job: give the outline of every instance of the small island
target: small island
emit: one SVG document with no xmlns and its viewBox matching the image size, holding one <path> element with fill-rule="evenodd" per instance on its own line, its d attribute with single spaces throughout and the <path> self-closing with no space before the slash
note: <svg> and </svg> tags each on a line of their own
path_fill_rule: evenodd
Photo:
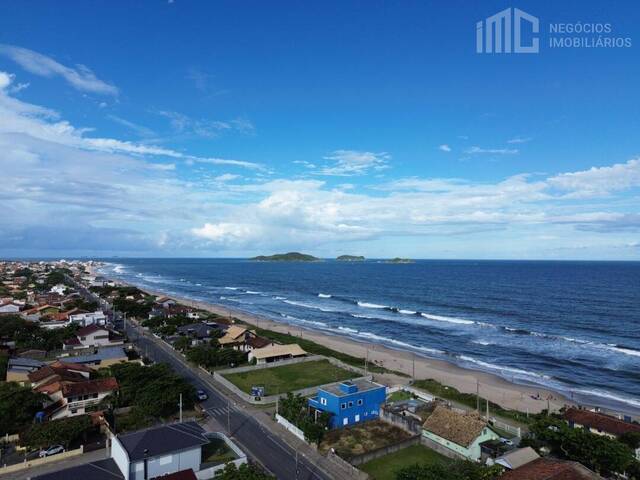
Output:
<svg viewBox="0 0 640 480">
<path fill-rule="evenodd" d="M 337 261 L 354 262 L 360 262 L 365 260 L 364 256 L 345 255 L 341 255 L 336 258 Z"/>
<path fill-rule="evenodd" d="M 257 261 L 286 262 L 311 262 L 320 261 L 320 259 L 311 255 L 301 253 L 297 252 L 290 252 L 282 254 L 277 254 L 266 256 L 262 255 L 251 258 L 250 260 Z"/>
<path fill-rule="evenodd" d="M 405 264 L 414 263 L 414 260 L 409 259 L 405 258 L 396 257 L 396 258 L 386 260 L 385 263 L 401 264 Z"/>
</svg>

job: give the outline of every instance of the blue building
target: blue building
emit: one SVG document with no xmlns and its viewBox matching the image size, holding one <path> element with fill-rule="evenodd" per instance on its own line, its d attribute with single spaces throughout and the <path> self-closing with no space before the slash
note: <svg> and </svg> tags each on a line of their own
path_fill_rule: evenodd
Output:
<svg viewBox="0 0 640 480">
<path fill-rule="evenodd" d="M 361 422 L 378 418 L 380 408 L 386 399 L 386 387 L 364 379 L 360 379 L 328 385 L 319 388 L 317 396 L 309 399 L 309 406 L 320 411 L 331 414 L 330 424 L 331 428 L 339 428 Z"/>
</svg>

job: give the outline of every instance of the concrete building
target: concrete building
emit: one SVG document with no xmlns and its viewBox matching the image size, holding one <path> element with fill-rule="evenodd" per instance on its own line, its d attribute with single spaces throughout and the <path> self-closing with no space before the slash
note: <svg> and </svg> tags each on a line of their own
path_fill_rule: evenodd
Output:
<svg viewBox="0 0 640 480">
<path fill-rule="evenodd" d="M 92 325 L 104 326 L 107 322 L 107 316 L 101 311 L 99 310 L 94 312 L 78 314 L 69 316 L 69 323 L 75 323 L 83 327 L 87 326 Z"/>
<path fill-rule="evenodd" d="M 330 413 L 330 428 L 338 428 L 378 418 L 381 405 L 386 401 L 386 387 L 364 379 L 350 381 L 345 381 L 325 386 L 319 387 L 317 396 L 309 399 L 308 403 L 310 407 L 322 412 Z"/>
<path fill-rule="evenodd" d="M 95 347 L 105 347 L 123 345 L 125 341 L 123 337 L 108 329 L 94 324 L 79 329 L 74 336 L 64 341 L 63 346 L 63 350 L 71 350 Z"/>
</svg>

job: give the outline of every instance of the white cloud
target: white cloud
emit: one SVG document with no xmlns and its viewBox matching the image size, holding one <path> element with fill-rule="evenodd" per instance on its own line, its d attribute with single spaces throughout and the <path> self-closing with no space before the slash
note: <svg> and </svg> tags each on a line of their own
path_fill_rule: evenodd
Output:
<svg viewBox="0 0 640 480">
<path fill-rule="evenodd" d="M 60 76 L 72 86 L 78 90 L 88 92 L 106 95 L 118 95 L 118 90 L 116 87 L 101 80 L 87 67 L 83 65 L 78 65 L 74 68 L 68 67 L 61 64 L 49 57 L 31 50 L 25 48 L 4 44 L 0 44 L 0 55 L 4 55 L 20 65 L 24 69 L 33 74 L 46 77 Z"/>
<path fill-rule="evenodd" d="M 241 178 L 240 176 L 235 174 L 225 173 L 214 178 L 215 181 L 222 182 L 226 182 L 234 180 Z"/>
<path fill-rule="evenodd" d="M 586 197 L 604 195 L 617 191 L 640 186 L 640 159 L 636 158 L 626 162 L 604 167 L 593 167 L 587 170 L 560 174 L 550 178 L 548 181 L 550 185 L 558 189 L 568 192 L 570 196 L 577 197 Z"/>
<path fill-rule="evenodd" d="M 515 137 L 513 138 L 508 140 L 507 143 L 510 144 L 520 144 L 529 142 L 533 139 L 530 137 Z"/>
<path fill-rule="evenodd" d="M 499 148 L 482 148 L 477 146 L 473 146 L 465 150 L 465 153 L 470 154 L 489 154 L 506 155 L 510 155 L 519 153 L 519 149 Z"/>
<path fill-rule="evenodd" d="M 255 238 L 260 234 L 260 230 L 258 226 L 249 224 L 231 223 L 220 222 L 216 224 L 206 223 L 200 228 L 193 228 L 191 231 L 193 235 L 211 242 L 223 244 L 230 244 L 245 243 Z"/>
<path fill-rule="evenodd" d="M 112 114 L 106 116 L 107 118 L 119 124 L 124 126 L 135 133 L 142 137 L 153 137 L 157 134 L 152 130 L 146 127 Z"/>
<path fill-rule="evenodd" d="M 157 112 L 159 115 L 169 119 L 171 126 L 176 133 L 207 138 L 215 138 L 226 132 L 236 132 L 244 134 L 251 134 L 255 131 L 255 127 L 249 120 L 242 118 L 238 118 L 226 121 L 215 120 L 195 119 L 179 112 L 162 110 Z"/>
<path fill-rule="evenodd" d="M 344 150 L 337 150 L 322 158 L 336 162 L 333 164 L 322 168 L 317 173 L 321 175 L 334 176 L 348 176 L 363 175 L 371 170 L 378 171 L 388 168 L 388 161 L 391 157 L 388 153 L 384 152 L 375 153 L 366 151 Z"/>
<path fill-rule="evenodd" d="M 444 152 L 451 152 L 452 150 L 450 146 L 446 144 L 443 144 L 439 146 L 438 149 Z"/>
</svg>

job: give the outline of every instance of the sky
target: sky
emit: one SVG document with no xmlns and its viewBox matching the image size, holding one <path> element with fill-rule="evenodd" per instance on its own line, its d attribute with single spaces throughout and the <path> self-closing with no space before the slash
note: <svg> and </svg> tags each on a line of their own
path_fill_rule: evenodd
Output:
<svg viewBox="0 0 640 480">
<path fill-rule="evenodd" d="M 508 3 L 489 1 L 376 1 L 274 2 L 252 1 L 30 2 L 10 0 L 0 3 L 0 257 L 124 256 L 145 257 L 236 257 L 296 250 L 327 258 L 346 253 L 382 258 L 640 260 L 640 5 L 636 2 L 570 1 Z M 538 53 L 477 53 L 477 23 L 510 7 L 538 17 L 538 32 L 527 22 L 522 23 L 522 45 L 539 42 Z"/>
</svg>

